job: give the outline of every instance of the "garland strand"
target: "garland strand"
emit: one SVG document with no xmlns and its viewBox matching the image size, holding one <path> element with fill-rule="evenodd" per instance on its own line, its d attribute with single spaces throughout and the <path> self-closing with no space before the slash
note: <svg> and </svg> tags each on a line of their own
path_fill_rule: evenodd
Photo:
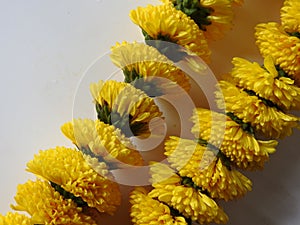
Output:
<svg viewBox="0 0 300 225">
<path fill-rule="evenodd" d="M 61 129 L 64 134 L 75 145 L 76 149 L 61 147 L 40 151 L 27 165 L 27 170 L 39 178 L 35 181 L 29 181 L 19 186 L 15 197 L 16 205 L 12 205 L 12 209 L 27 212 L 30 216 L 9 212 L 4 216 L 0 214 L 0 224 L 93 224 L 102 223 L 89 216 L 93 212 L 114 214 L 121 203 L 121 191 L 110 170 L 123 168 L 124 164 L 141 167 L 145 163 L 139 152 L 135 150 L 130 138 L 134 136 L 147 137 L 151 134 L 149 122 L 156 118 L 163 118 L 162 113 L 154 101 L 155 97 L 178 92 L 178 85 L 188 92 L 191 86 L 188 76 L 173 63 L 184 60 L 190 62 L 197 56 L 209 64 L 210 58 L 209 42 L 222 37 L 225 31 L 232 27 L 233 5 L 242 5 L 241 0 L 163 0 L 163 4 L 156 6 L 139 7 L 129 13 L 131 20 L 141 28 L 146 44 L 122 42 L 112 48 L 111 61 L 124 72 L 124 83 L 111 80 L 90 84 L 97 114 L 97 120 L 84 120 L 76 119 L 63 125 Z M 299 128 L 299 118 L 289 112 L 300 109 L 300 50 L 300 5 L 298 0 L 285 0 L 281 12 L 281 24 L 272 22 L 257 25 L 255 33 L 256 43 L 264 60 L 263 65 L 236 57 L 232 60 L 233 68 L 229 76 L 218 82 L 219 89 L 215 93 L 217 105 L 223 113 L 201 108 L 195 108 L 191 119 L 194 125 L 190 131 L 194 136 L 193 140 L 172 136 L 168 137 L 164 144 L 164 153 L 167 158 L 167 164 L 153 162 L 150 166 L 152 189 L 148 191 L 142 187 L 135 188 L 130 195 L 132 223 L 136 225 L 149 224 L 166 224 L 189 225 L 195 222 L 202 224 L 216 223 L 221 224 L 228 223 L 229 218 L 217 202 L 221 200 L 229 201 L 240 198 L 252 189 L 252 183 L 242 172 L 246 170 L 262 170 L 270 155 L 274 153 L 278 143 L 277 139 L 291 135 L 294 128 Z M 171 42 L 177 45 L 164 45 L 157 41 Z"/>
</svg>

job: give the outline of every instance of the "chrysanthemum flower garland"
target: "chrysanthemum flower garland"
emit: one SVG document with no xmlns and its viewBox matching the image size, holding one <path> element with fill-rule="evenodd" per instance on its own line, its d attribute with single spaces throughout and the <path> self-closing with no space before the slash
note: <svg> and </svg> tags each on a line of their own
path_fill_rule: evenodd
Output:
<svg viewBox="0 0 300 225">
<path fill-rule="evenodd" d="M 124 49 L 118 48 L 114 51 L 116 59 L 112 56 L 113 62 L 124 70 L 125 81 L 131 83 L 135 81 L 139 90 L 128 84 L 114 81 L 96 83 L 91 85 L 91 91 L 95 101 L 99 121 L 85 120 L 75 120 L 62 126 L 63 133 L 73 142 L 77 149 L 71 149 L 62 147 L 41 151 L 33 160 L 28 163 L 28 170 L 44 180 L 29 181 L 18 188 L 14 209 L 28 212 L 31 218 L 24 219 L 23 223 L 46 224 L 95 224 L 94 220 L 82 213 L 90 208 L 95 208 L 100 212 L 112 214 L 120 203 L 120 196 L 118 185 L 113 182 L 113 176 L 107 171 L 111 169 L 120 168 L 126 164 L 137 166 L 144 164 L 142 158 L 125 136 L 129 137 L 134 135 L 145 136 L 149 134 L 149 123 L 153 118 L 160 117 L 161 113 L 149 96 L 159 96 L 159 94 L 166 94 L 178 84 L 188 92 L 190 85 L 187 76 L 156 50 L 145 45 L 134 44 L 133 46 L 124 44 Z M 181 12 L 176 9 L 169 4 L 163 4 L 158 15 L 165 10 L 171 20 L 176 13 L 178 15 L 173 24 L 169 21 L 172 28 L 178 30 L 173 33 L 176 37 L 173 41 L 178 43 L 208 60 L 209 52 L 203 33 L 198 29 L 196 24 Z M 130 47 L 144 49 L 147 56 L 152 50 L 153 54 L 146 64 L 139 62 L 146 59 L 140 59 L 135 55 L 137 63 L 117 57 L 125 51 L 133 52 Z M 1 217 L 2 222 L 20 220 L 23 216 L 11 213 Z M 150 82 L 146 83 L 149 76 L 160 77 L 157 85 L 152 78 Z M 28 196 L 30 191 L 40 193 L 30 200 Z M 156 85 L 154 94 L 146 91 L 153 90 L 154 83 Z M 144 81 L 141 88 L 138 81 Z M 189 26 L 190 32 L 185 28 Z M 35 204 L 39 201 L 38 208 Z M 165 27 L 167 31 L 170 27 Z M 127 98 L 128 94 L 132 98 Z"/>
<path fill-rule="evenodd" d="M 78 119 L 62 125 L 62 131 L 73 143 L 77 149 L 58 147 L 40 152 L 27 165 L 27 170 L 37 175 L 38 179 L 18 186 L 13 209 L 27 212 L 30 216 L 8 213 L 4 216 L 0 215 L 0 224 L 95 224 L 99 222 L 87 215 L 89 209 L 94 208 L 100 213 L 107 213 L 112 215 L 120 204 L 121 194 L 110 170 L 129 165 L 138 166 L 143 165 L 143 159 L 135 149 L 128 137 L 135 136 L 148 137 L 150 132 L 149 122 L 163 115 L 151 97 L 172 93 L 176 84 L 188 92 L 190 86 L 187 75 L 177 68 L 170 60 L 177 62 L 193 55 L 201 56 L 208 63 L 210 54 L 208 47 L 208 39 L 216 39 L 231 26 L 233 4 L 241 4 L 240 0 L 216 0 L 212 1 L 200 0 L 164 0 L 162 5 L 135 9 L 130 14 L 131 19 L 142 28 L 146 43 L 154 47 L 136 43 L 130 44 L 125 42 L 112 48 L 111 60 L 124 71 L 125 82 L 109 81 L 100 81 L 90 86 L 98 117 L 96 121 Z M 300 89 L 294 83 L 298 80 L 299 68 L 299 18 L 300 4 L 295 0 L 286 0 L 281 11 L 282 25 L 272 23 L 267 25 L 258 25 L 256 34 L 257 42 L 265 61 L 263 66 L 238 58 L 233 59 L 234 67 L 229 78 L 219 82 L 220 91 L 215 94 L 221 112 L 215 112 L 205 109 L 195 109 L 191 120 L 195 123 L 192 132 L 196 139 L 190 140 L 172 136 L 165 141 L 165 152 L 169 165 L 157 163 L 151 164 L 152 190 L 147 191 L 143 188 L 137 188 L 130 194 L 132 224 L 190 224 L 194 221 L 201 224 L 216 223 L 227 223 L 228 217 L 218 203 L 218 199 L 231 200 L 244 196 L 252 187 L 252 182 L 239 171 L 262 169 L 277 146 L 277 139 L 291 134 L 293 128 L 298 127 L 299 118 L 286 112 L 292 109 L 299 109 Z M 183 46 L 186 50 L 176 47 L 165 47 L 154 40 L 168 41 Z M 257 134 L 266 136 L 270 140 L 259 140 Z"/>
<path fill-rule="evenodd" d="M 234 65 L 230 78 L 219 82 L 220 91 L 216 93 L 217 102 L 219 107 L 225 113 L 215 112 L 205 109 L 195 109 L 192 120 L 195 124 L 191 132 L 195 135 L 195 140 L 188 140 L 177 137 L 171 137 L 165 143 L 165 154 L 172 170 L 166 165 L 160 165 L 164 169 L 158 170 L 152 170 L 153 182 L 153 190 L 148 193 L 139 190 L 132 193 L 132 216 L 135 224 L 143 224 L 143 218 L 139 217 L 141 202 L 137 202 L 134 198 L 139 195 L 138 199 L 149 201 L 149 197 L 161 204 L 169 206 L 170 211 L 165 214 L 186 218 L 182 224 L 191 224 L 191 221 L 196 221 L 202 224 L 213 222 L 218 223 L 227 223 L 228 218 L 222 214 L 218 217 L 219 208 L 209 208 L 214 213 L 205 214 L 207 206 L 197 207 L 201 203 L 200 196 L 205 196 L 208 202 L 218 199 L 230 200 L 241 197 L 251 190 L 253 183 L 238 170 L 253 170 L 262 169 L 270 154 L 274 153 L 277 143 L 276 138 L 281 138 L 292 134 L 292 129 L 299 126 L 299 118 L 287 113 L 288 109 L 298 109 L 300 89 L 295 85 L 295 81 L 288 76 L 288 70 L 282 69 L 271 55 L 266 54 L 264 65 L 253 65 L 245 60 L 236 58 L 232 61 Z M 274 53 L 286 58 L 283 64 L 290 65 L 289 59 L 299 57 L 299 50 L 293 47 L 294 52 L 286 57 L 284 49 L 279 49 Z M 142 216 L 157 225 L 161 222 L 160 217 L 154 218 L 152 214 Z M 283 9 L 289 5 L 296 7 L 295 1 L 286 1 Z M 171 1 L 182 10 L 180 5 L 181 1 Z M 299 63 L 294 60 L 296 71 L 299 72 Z M 172 224 L 177 224 L 171 219 L 163 221 Z M 262 135 L 270 140 L 263 140 L 257 138 Z M 299 30 L 294 31 L 288 35 L 297 35 Z M 165 176 L 167 170 L 171 170 L 171 175 Z M 156 210 L 149 206 L 147 211 Z M 188 191 L 189 186 L 193 191 Z M 163 170 L 164 176 L 160 176 Z"/>
</svg>

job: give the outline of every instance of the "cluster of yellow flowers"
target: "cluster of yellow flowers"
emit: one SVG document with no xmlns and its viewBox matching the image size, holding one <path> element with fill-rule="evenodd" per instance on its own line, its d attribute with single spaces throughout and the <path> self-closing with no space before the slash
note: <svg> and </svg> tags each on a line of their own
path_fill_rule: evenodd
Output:
<svg viewBox="0 0 300 225">
<path fill-rule="evenodd" d="M 210 61 L 209 41 L 222 37 L 223 33 L 231 27 L 233 16 L 233 6 L 242 4 L 242 0 L 163 0 L 161 5 L 140 7 L 130 12 L 130 19 L 142 29 L 146 44 L 122 42 L 111 48 L 111 61 L 124 72 L 124 82 L 109 80 L 91 84 L 90 90 L 93 97 L 98 119 L 76 119 L 63 125 L 60 130 L 77 148 L 56 147 L 52 149 L 42 150 L 27 164 L 27 171 L 36 175 L 37 179 L 18 186 L 15 198 L 16 204 L 11 209 L 27 212 L 30 216 L 9 212 L 5 215 L 0 215 L 0 225 L 13 224 L 44 224 L 99 224 L 91 215 L 95 212 L 113 215 L 121 203 L 121 194 L 119 186 L 111 171 L 130 166 L 144 166 L 143 158 L 132 143 L 131 137 L 136 136 L 147 138 L 151 133 L 150 123 L 157 118 L 162 118 L 163 114 L 153 98 L 168 94 L 179 94 L 189 91 L 191 86 L 189 76 L 175 65 L 176 62 L 195 56 L 200 57 L 206 62 Z M 170 136 L 165 140 L 164 147 L 167 164 L 151 162 L 150 169 L 152 189 L 149 191 L 142 187 L 135 188 L 130 195 L 132 223 L 138 225 L 158 224 L 191 225 L 193 221 L 202 224 L 215 223 L 226 224 L 229 218 L 217 202 L 220 200 L 233 200 L 243 196 L 252 189 L 252 182 L 240 171 L 262 169 L 275 149 L 278 143 L 276 139 L 291 135 L 293 128 L 299 127 L 299 118 L 288 112 L 300 108 L 300 4 L 298 0 L 285 0 L 281 13 L 281 23 L 257 24 L 256 31 L 257 44 L 264 58 L 264 64 L 252 63 L 242 58 L 233 58 L 233 71 L 223 80 L 219 81 L 216 99 L 219 111 L 215 112 L 208 109 L 195 108 L 191 120 L 194 125 L 191 130 L 194 140 Z M 164 45 L 157 41 L 171 42 L 177 45 Z"/>
<path fill-rule="evenodd" d="M 296 81 L 298 86 L 300 81 L 299 79 L 300 67 L 299 63 L 300 61 L 299 51 L 300 45 L 299 40 L 300 36 L 299 31 L 300 33 L 300 20 L 299 9 L 300 5 L 299 1 L 293 0 L 295 1 L 285 1 L 283 6 L 281 9 L 281 24 L 275 23 L 276 22 L 263 23 L 256 26 L 256 30 L 255 35 L 258 41 L 256 42 L 263 57 L 272 56 L 274 59 L 275 64 L 279 70 L 285 73 Z"/>
<path fill-rule="evenodd" d="M 191 131 L 196 139 L 190 140 L 172 136 L 165 141 L 165 154 L 167 158 L 167 164 L 155 163 L 151 166 L 152 185 L 153 189 L 148 192 L 144 189 L 138 187 L 131 195 L 132 206 L 131 213 L 133 224 L 190 224 L 195 221 L 201 224 L 215 223 L 224 224 L 228 222 L 228 217 L 218 204 L 218 200 L 233 200 L 243 196 L 252 189 L 252 182 L 240 171 L 263 169 L 264 165 L 269 159 L 269 155 L 273 153 L 278 143 L 276 139 L 291 135 L 293 128 L 299 128 L 299 118 L 288 112 L 299 108 L 300 89 L 296 82 L 300 74 L 299 27 L 300 19 L 299 15 L 300 5 L 298 1 L 292 0 L 286 0 L 281 11 L 282 25 L 276 24 L 277 31 L 270 25 L 258 24 L 256 30 L 257 44 L 264 58 L 264 64 L 253 63 L 241 58 L 233 58 L 233 71 L 222 80 L 218 82 L 216 94 L 216 101 L 219 111 L 213 111 L 201 108 L 195 108 L 191 119 L 194 124 Z M 208 62 L 210 54 L 206 40 L 210 40 L 220 36 L 220 29 L 229 27 L 231 15 L 230 10 L 230 1 L 186 1 L 166 0 L 164 5 L 139 8 L 131 13 L 132 20 L 141 27 L 147 43 L 154 46 L 161 52 L 174 61 L 189 57 L 191 53 L 187 51 L 179 57 L 173 57 L 174 50 L 160 49 L 159 45 L 153 44 L 148 40 L 166 40 L 182 45 Z M 173 27 L 176 19 L 170 19 L 170 13 L 175 18 L 184 18 L 187 33 L 192 34 L 187 38 L 183 32 L 183 39 L 179 38 L 184 26 Z M 198 20 L 197 13 L 203 13 L 207 2 L 216 4 L 205 12 L 214 12 L 205 20 Z M 185 21 L 186 15 L 196 23 Z M 216 19 L 219 12 L 223 16 Z M 227 26 L 219 26 L 222 22 Z M 197 27 L 197 35 L 193 33 Z M 194 8 L 200 10 L 195 13 Z M 205 40 L 198 39 L 205 36 Z"/>
</svg>

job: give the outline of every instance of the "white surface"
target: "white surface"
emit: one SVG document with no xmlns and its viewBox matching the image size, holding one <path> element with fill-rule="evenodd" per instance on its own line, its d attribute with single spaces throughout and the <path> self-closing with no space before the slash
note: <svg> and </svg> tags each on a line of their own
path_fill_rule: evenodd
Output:
<svg viewBox="0 0 300 225">
<path fill-rule="evenodd" d="M 59 145 L 71 145 L 63 136 L 60 131 L 60 126 L 65 122 L 71 120 L 73 100 L 78 83 L 84 71 L 94 59 L 107 52 L 116 41 L 130 41 L 142 39 L 139 28 L 133 25 L 128 17 L 129 10 L 141 5 L 155 2 L 150 0 L 137 1 L 103 0 L 29 0 L 25 1 L 17 0 L 1 1 L 0 25 L 1 29 L 0 41 L 1 47 L 0 55 L 1 75 L 0 93 L 1 109 L 1 117 L 0 146 L 2 155 L 0 166 L 1 189 L 0 194 L 0 213 L 5 213 L 10 210 L 9 206 L 13 201 L 13 197 L 16 191 L 17 184 L 25 182 L 31 176 L 24 170 L 27 163 L 39 149 L 45 149 Z M 296 131 L 293 136 L 281 141 L 278 151 L 267 165 L 265 170 L 261 172 L 249 173 L 254 182 L 254 190 L 244 198 L 236 202 L 223 204 L 230 218 L 230 225 L 284 225 L 298 225 L 300 220 L 299 212 L 300 208 L 300 180 L 298 176 L 300 169 L 299 139 L 300 133 Z M 230 62 L 232 56 L 238 56 L 250 59 L 260 59 L 254 43 L 253 32 L 253 26 L 259 22 L 277 20 L 282 0 L 246 0 L 243 9 L 237 9 L 236 26 L 224 39 L 213 44 L 213 58 L 212 69 L 218 74 L 228 72 L 231 66 Z M 99 75 L 99 79 L 105 79 L 107 74 Z"/>
</svg>

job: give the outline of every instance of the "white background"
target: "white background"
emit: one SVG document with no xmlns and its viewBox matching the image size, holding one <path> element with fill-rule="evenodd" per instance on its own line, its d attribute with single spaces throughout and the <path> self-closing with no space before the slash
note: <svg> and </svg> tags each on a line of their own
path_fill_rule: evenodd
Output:
<svg viewBox="0 0 300 225">
<path fill-rule="evenodd" d="M 118 41 L 141 41 L 142 37 L 139 30 L 130 20 L 128 16 L 129 11 L 139 5 L 158 2 L 149 0 L 129 0 L 125 1 L 115 0 L 15 0 L 7 1 L 1 0 L 0 27 L 0 59 L 1 71 L 0 96 L 1 106 L 0 119 L 1 123 L 0 138 L 0 148 L 2 154 L 0 160 L 0 177 L 1 181 L 0 200 L 0 213 L 4 214 L 10 210 L 9 205 L 14 202 L 13 197 L 16 191 L 17 184 L 25 182 L 29 178 L 33 178 L 25 170 L 26 164 L 39 149 L 45 149 L 61 145 L 71 146 L 60 132 L 60 127 L 63 123 L 72 119 L 73 98 L 83 73 L 94 59 L 104 54 Z M 298 225 L 300 220 L 299 212 L 300 208 L 300 181 L 298 174 L 300 172 L 299 131 L 292 136 L 280 141 L 280 145 L 276 154 L 272 156 L 264 171 L 246 174 L 253 178 L 254 190 L 244 198 L 235 202 L 223 204 L 230 217 L 230 224 L 235 225 Z M 275 21 L 279 19 L 279 9 L 283 0 L 245 0 L 244 6 L 236 10 L 235 26 L 232 31 L 227 33 L 225 38 L 212 44 L 213 56 L 211 67 L 218 77 L 231 69 L 231 57 L 237 56 L 262 62 L 254 43 L 253 28 L 258 22 Z M 106 79 L 107 74 L 99 74 L 99 79 Z"/>
</svg>

